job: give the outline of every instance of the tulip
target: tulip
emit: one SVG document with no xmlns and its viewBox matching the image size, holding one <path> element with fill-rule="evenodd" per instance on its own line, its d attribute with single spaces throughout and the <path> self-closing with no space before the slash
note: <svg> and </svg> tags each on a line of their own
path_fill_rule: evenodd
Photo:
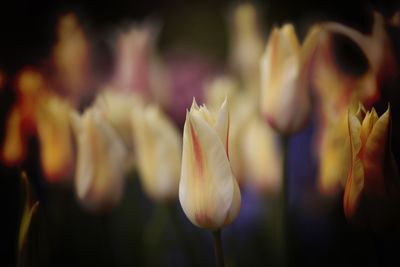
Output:
<svg viewBox="0 0 400 267">
<path fill-rule="evenodd" d="M 127 161 L 128 153 L 127 149 L 115 130 L 106 120 L 103 113 L 95 106 L 86 110 L 82 116 L 72 112 L 71 116 L 77 141 L 77 158 L 75 178 L 75 186 L 78 198 L 82 205 L 91 211 L 97 211 L 111 208 L 117 205 L 122 197 L 125 172 L 127 168 Z"/>
<path fill-rule="evenodd" d="M 228 144 L 229 142 L 229 119 L 228 104 L 226 99 L 217 113 L 210 113 L 205 105 L 199 107 L 195 101 L 186 115 L 183 137 L 183 146 L 181 176 L 179 187 L 179 197 L 181 205 L 186 215 L 192 223 L 199 227 L 215 230 L 220 228 L 229 224 L 236 218 L 240 211 L 241 199 L 240 191 L 236 180 L 232 173 L 229 158 Z"/>
<path fill-rule="evenodd" d="M 142 25 L 136 25 L 132 27 L 125 32 L 119 34 L 116 45 L 116 62 L 112 82 L 120 91 L 133 91 L 137 92 L 145 98 L 151 97 L 152 83 L 151 76 L 153 71 L 158 71 L 153 68 L 159 67 L 155 65 L 155 44 L 158 34 L 158 26 L 155 24 L 149 23 L 145 23 Z M 163 77 L 160 76 L 156 78 L 164 81 Z"/>
<path fill-rule="evenodd" d="M 69 175 L 73 168 L 75 158 L 74 155 L 72 133 L 69 117 L 72 108 L 68 103 L 53 95 L 46 95 L 40 102 L 40 104 L 37 109 L 36 124 L 37 131 L 40 147 L 41 164 L 45 175 L 50 182 L 58 181 L 69 177 Z"/>
<path fill-rule="evenodd" d="M 136 108 L 140 108 L 143 104 L 141 97 L 131 92 L 123 92 L 116 90 L 116 88 L 111 86 L 107 86 L 96 98 L 95 106 L 99 108 L 102 112 L 107 121 L 113 126 L 128 148 L 133 149 L 132 137 L 133 131 L 131 120 L 132 120 L 132 113 Z"/>
<path fill-rule="evenodd" d="M 262 119 L 258 116 L 254 116 L 250 120 L 243 135 L 242 147 L 244 163 L 249 185 L 260 193 L 265 193 L 265 192 L 277 195 L 281 188 L 282 176 L 282 168 L 283 160 L 278 136 L 274 130 L 270 128 L 268 124 L 263 123 Z"/>
<path fill-rule="evenodd" d="M 230 64 L 233 70 L 237 72 L 246 89 L 252 92 L 257 92 L 259 86 L 258 84 L 260 71 L 259 70 L 259 60 L 263 52 L 263 46 L 264 40 L 262 34 L 262 30 L 260 26 L 258 15 L 259 15 L 255 6 L 249 2 L 246 2 L 238 5 L 234 10 L 231 23 L 232 27 L 230 34 Z"/>
<path fill-rule="evenodd" d="M 67 95 L 72 102 L 77 105 L 79 105 L 82 97 L 87 97 L 88 90 L 90 90 L 92 85 L 91 70 L 90 64 L 91 54 L 90 45 L 85 33 L 76 15 L 72 13 L 68 13 L 59 18 L 57 29 L 57 41 L 53 49 L 52 56 L 52 60 L 56 73 L 56 87 L 61 89 L 65 95 Z"/>
<path fill-rule="evenodd" d="M 26 154 L 26 141 L 25 136 L 21 128 L 22 126 L 22 115 L 20 109 L 14 107 L 10 112 L 9 116 L 6 123 L 4 142 L 2 149 L 2 160 L 8 165 L 12 165 L 16 164 L 20 162 L 25 158 Z"/>
<path fill-rule="evenodd" d="M 350 112 L 348 116 L 349 134 L 351 146 L 351 166 L 348 175 L 343 202 L 345 215 L 348 219 L 363 223 L 375 229 L 382 227 L 387 227 L 399 222 L 400 209 L 400 181 L 397 171 L 397 167 L 390 149 L 391 115 L 389 107 L 386 112 L 379 118 L 374 109 L 367 113 L 360 111 L 355 114 Z"/>
<path fill-rule="evenodd" d="M 150 106 L 143 109 L 136 109 L 133 118 L 135 143 L 140 177 L 145 191 L 152 200 L 159 201 L 168 201 L 176 199 L 178 196 L 181 160 L 181 138 L 177 129 L 173 124 L 159 108 L 155 106 Z"/>
<path fill-rule="evenodd" d="M 347 117 L 343 114 L 342 118 L 337 122 L 329 121 L 324 125 L 320 143 L 319 151 L 320 157 L 318 179 L 318 185 L 320 192 L 326 195 L 334 195 L 341 188 L 343 188 L 346 182 L 346 176 L 348 172 L 350 164 L 350 142 L 348 136 L 348 126 Z"/>
<path fill-rule="evenodd" d="M 283 134 L 287 135 L 297 131 L 304 126 L 309 114 L 310 105 L 307 87 L 303 80 L 307 76 L 302 72 L 306 70 L 303 66 L 303 62 L 301 48 L 293 27 L 291 24 L 285 24 L 281 29 L 275 28 L 270 35 L 266 49 L 261 61 L 261 95 L 260 97 L 261 111 L 267 121 L 274 129 Z"/>
<path fill-rule="evenodd" d="M 6 123 L 4 143 L 2 149 L 2 159 L 6 164 L 13 165 L 19 163 L 24 160 L 27 152 L 26 149 L 26 144 L 28 137 L 34 134 L 36 129 L 36 115 L 39 104 L 44 92 L 45 92 L 46 86 L 43 75 L 38 70 L 28 67 L 20 71 L 17 76 L 16 83 L 16 88 L 17 100 L 10 111 Z"/>
</svg>

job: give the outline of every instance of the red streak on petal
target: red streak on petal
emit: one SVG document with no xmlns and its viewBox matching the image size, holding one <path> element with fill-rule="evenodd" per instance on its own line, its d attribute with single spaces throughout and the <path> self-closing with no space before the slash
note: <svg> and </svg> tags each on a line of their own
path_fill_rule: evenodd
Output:
<svg viewBox="0 0 400 267">
<path fill-rule="evenodd" d="M 212 222 L 210 218 L 207 214 L 207 213 L 203 211 L 204 212 L 196 212 L 195 215 L 195 221 L 196 221 L 198 225 L 205 227 L 210 227 L 212 226 Z"/>
<path fill-rule="evenodd" d="M 194 130 L 192 123 L 190 121 L 190 129 L 193 147 L 194 157 L 195 155 L 195 161 L 194 168 L 195 176 L 203 177 L 204 165 L 200 143 L 198 138 Z"/>
</svg>

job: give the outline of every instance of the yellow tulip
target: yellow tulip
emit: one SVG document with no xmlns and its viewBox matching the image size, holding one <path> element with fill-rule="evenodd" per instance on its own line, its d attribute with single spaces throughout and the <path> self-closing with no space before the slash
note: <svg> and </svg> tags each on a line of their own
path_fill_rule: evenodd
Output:
<svg viewBox="0 0 400 267">
<path fill-rule="evenodd" d="M 68 103 L 53 95 L 46 95 L 40 102 L 40 104 L 37 109 L 36 125 L 40 148 L 41 164 L 45 175 L 50 182 L 55 182 L 69 177 L 69 175 L 73 168 L 75 159 L 73 147 L 72 131 L 69 116 L 72 109 Z"/>
<path fill-rule="evenodd" d="M 179 197 L 181 205 L 186 215 L 192 223 L 199 227 L 211 229 L 218 229 L 231 223 L 237 216 L 240 210 L 241 202 L 241 197 L 238 184 L 232 173 L 228 155 L 229 131 L 229 119 L 228 104 L 226 99 L 217 113 L 211 113 L 203 104 L 200 108 L 194 100 L 192 106 L 186 115 L 183 137 L 183 147 L 181 176 L 179 188 Z"/>
<path fill-rule="evenodd" d="M 298 131 L 305 123 L 309 114 L 310 104 L 308 92 L 308 88 L 303 81 L 305 68 L 303 69 L 302 49 L 297 38 L 293 25 L 287 24 L 280 29 L 275 28 L 270 35 L 265 52 L 261 60 L 261 94 L 260 98 L 261 112 L 269 124 L 280 133 L 289 134 Z"/>
<path fill-rule="evenodd" d="M 25 158 L 26 154 L 26 144 L 25 135 L 22 129 L 22 116 L 21 111 L 18 107 L 14 107 L 10 112 L 9 116 L 7 119 L 5 133 L 4 142 L 2 148 L 2 160 L 5 164 L 9 165 L 13 165 L 19 163 Z"/>
<path fill-rule="evenodd" d="M 140 176 L 145 191 L 153 200 L 160 201 L 166 201 L 175 200 L 178 196 L 181 160 L 181 137 L 176 127 L 157 106 L 150 106 L 143 109 L 138 108 L 134 113 L 133 119 L 134 129 L 134 138 Z"/>
<path fill-rule="evenodd" d="M 374 228 L 384 225 L 386 226 L 397 222 L 394 219 L 398 220 L 400 212 L 400 181 L 397 171 L 397 167 L 390 149 L 391 116 L 389 108 L 380 118 L 374 109 L 368 112 L 349 113 L 348 120 L 350 141 L 351 145 L 351 164 L 345 189 L 344 200 L 344 211 L 347 218 L 357 221 L 361 220 L 367 225 Z"/>
<path fill-rule="evenodd" d="M 86 110 L 82 116 L 75 113 L 71 115 L 77 142 L 78 149 L 75 178 L 75 186 L 78 198 L 82 205 L 92 211 L 96 211 L 113 207 L 119 203 L 123 192 L 124 178 L 127 167 L 127 161 L 128 153 L 127 149 L 115 130 L 106 120 L 103 113 L 97 107 L 93 107 Z"/>
</svg>

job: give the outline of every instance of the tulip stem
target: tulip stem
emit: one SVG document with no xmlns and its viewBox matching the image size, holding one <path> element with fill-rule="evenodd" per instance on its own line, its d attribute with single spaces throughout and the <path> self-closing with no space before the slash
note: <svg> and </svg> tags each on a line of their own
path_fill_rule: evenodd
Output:
<svg viewBox="0 0 400 267">
<path fill-rule="evenodd" d="M 214 246 L 216 259 L 216 266 L 220 267 L 224 267 L 225 266 L 224 261 L 224 257 L 222 248 L 221 233 L 221 229 L 216 229 L 218 230 L 212 231 L 212 233 L 214 242 Z"/>
<path fill-rule="evenodd" d="M 288 236 L 288 210 L 289 188 L 289 135 L 281 135 L 282 153 L 283 151 L 282 160 L 282 178 L 281 201 L 281 212 L 282 234 L 281 238 L 282 238 L 281 242 L 282 256 L 281 262 L 283 266 L 288 266 L 290 257 L 289 253 Z"/>
</svg>

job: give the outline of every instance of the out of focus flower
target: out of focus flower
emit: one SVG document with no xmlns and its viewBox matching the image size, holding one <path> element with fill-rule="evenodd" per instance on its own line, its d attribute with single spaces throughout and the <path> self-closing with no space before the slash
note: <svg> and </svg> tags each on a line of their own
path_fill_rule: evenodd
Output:
<svg viewBox="0 0 400 267">
<path fill-rule="evenodd" d="M 241 79 L 247 89 L 258 95 L 259 81 L 259 77 L 260 73 L 259 68 L 259 60 L 262 55 L 264 47 L 264 41 L 262 37 L 261 31 L 257 15 L 256 7 L 249 2 L 247 2 L 239 5 L 235 8 L 232 17 L 232 23 L 231 21 L 232 28 L 230 33 L 231 37 L 230 44 L 230 63 Z"/>
<path fill-rule="evenodd" d="M 391 226 L 398 222 L 400 211 L 400 182 L 395 161 L 390 149 L 391 115 L 389 108 L 380 118 L 374 109 L 366 113 L 361 109 L 355 114 L 350 112 L 348 118 L 349 132 L 351 147 L 351 164 L 345 189 L 344 200 L 344 211 L 347 218 L 358 222 L 374 229 Z"/>
<path fill-rule="evenodd" d="M 242 148 L 243 158 L 245 166 L 245 170 L 247 177 L 247 184 L 259 193 L 264 193 L 277 194 L 280 190 L 281 186 L 282 157 L 278 135 L 269 125 L 264 123 L 261 117 L 257 116 L 253 116 L 250 120 L 243 135 Z"/>
<path fill-rule="evenodd" d="M 143 109 L 138 108 L 133 112 L 134 138 L 140 176 L 145 191 L 153 200 L 160 201 L 168 201 L 177 199 L 178 195 L 181 161 L 181 137 L 178 130 L 168 118 L 162 112 L 159 107 L 151 105 Z"/>
<path fill-rule="evenodd" d="M 279 29 L 275 27 L 270 35 L 266 49 L 261 62 L 261 94 L 260 99 L 261 111 L 264 117 L 271 127 L 281 133 L 288 134 L 294 133 L 304 126 L 308 118 L 310 106 L 309 94 L 307 85 L 301 80 L 306 78 L 305 69 L 303 66 L 302 49 L 297 38 L 293 25 L 287 24 Z"/>
<path fill-rule="evenodd" d="M 211 229 L 217 229 L 229 224 L 236 218 L 240 210 L 241 200 L 240 190 L 235 178 L 232 173 L 228 157 L 229 129 L 229 114 L 227 101 L 225 100 L 218 113 L 210 113 L 205 106 L 198 107 L 194 100 L 190 110 L 187 114 L 184 128 L 183 141 L 182 168 L 179 189 L 179 196 L 180 202 L 185 213 L 191 222 L 199 227 Z"/>
<path fill-rule="evenodd" d="M 91 56 L 91 49 L 85 33 L 80 24 L 76 15 L 72 13 L 67 13 L 59 19 L 57 27 L 57 42 L 53 50 L 52 60 L 55 67 L 55 78 L 56 82 L 55 87 L 68 97 L 73 104 L 78 105 L 82 102 L 82 98 L 87 97 L 92 86 L 92 81 L 90 64 Z"/>
<path fill-rule="evenodd" d="M 395 27 L 400 27 L 400 11 L 396 11 L 391 18 L 389 22 L 389 24 Z"/>
<path fill-rule="evenodd" d="M 132 117 L 132 113 L 135 109 L 142 108 L 143 104 L 142 98 L 138 95 L 132 92 L 122 92 L 117 90 L 111 86 L 107 86 L 97 97 L 95 102 L 95 106 L 99 108 L 102 112 L 105 118 L 115 129 L 122 139 L 129 150 L 133 151 L 133 147 L 134 145 L 132 139 L 133 132 Z"/>
<path fill-rule="evenodd" d="M 118 38 L 116 48 L 116 60 L 114 73 L 112 84 L 123 91 L 135 91 L 146 97 L 150 97 L 150 71 L 152 62 L 154 45 L 155 38 L 157 34 L 156 28 L 149 25 L 145 25 L 141 26 L 135 26 L 125 33 L 121 33 Z"/>
<path fill-rule="evenodd" d="M 2 161 L 9 165 L 16 164 L 20 162 L 25 158 L 26 154 L 26 141 L 24 133 L 22 129 L 21 130 L 22 124 L 22 115 L 20 109 L 14 107 L 10 112 L 7 119 L 6 125 L 6 129 L 3 146 L 2 147 Z"/>
<path fill-rule="evenodd" d="M 115 130 L 107 120 L 102 112 L 96 106 L 88 109 L 80 116 L 73 112 L 71 117 L 77 141 L 78 151 L 76 166 L 75 181 L 75 186 L 78 198 L 83 206 L 92 211 L 97 211 L 111 208 L 117 205 L 121 199 L 123 191 L 124 180 L 128 163 L 127 164 L 128 153 L 127 149 Z"/>
<path fill-rule="evenodd" d="M 319 151 L 320 155 L 318 179 L 318 187 L 321 192 L 328 195 L 332 195 L 338 191 L 338 189 L 344 186 L 351 161 L 350 158 L 350 141 L 348 137 L 348 126 L 347 115 L 343 114 L 342 118 L 338 121 L 327 121 L 322 135 L 321 137 Z"/>
<path fill-rule="evenodd" d="M 46 95 L 41 100 L 36 115 L 36 125 L 40 146 L 40 152 L 42 168 L 47 179 L 52 182 L 58 181 L 61 179 L 69 178 L 72 172 L 75 158 L 73 146 L 72 130 L 69 117 L 72 107 L 67 102 L 56 96 L 52 95 Z"/>
<path fill-rule="evenodd" d="M 36 118 L 37 108 L 39 105 L 41 97 L 46 88 L 46 86 L 43 75 L 38 71 L 32 68 L 25 68 L 17 75 L 16 82 L 16 90 L 17 98 L 16 102 L 10 111 L 6 123 L 6 131 L 2 151 L 2 160 L 7 164 L 12 165 L 23 161 L 26 155 L 26 144 L 27 138 L 35 133 L 36 129 Z"/>
</svg>

